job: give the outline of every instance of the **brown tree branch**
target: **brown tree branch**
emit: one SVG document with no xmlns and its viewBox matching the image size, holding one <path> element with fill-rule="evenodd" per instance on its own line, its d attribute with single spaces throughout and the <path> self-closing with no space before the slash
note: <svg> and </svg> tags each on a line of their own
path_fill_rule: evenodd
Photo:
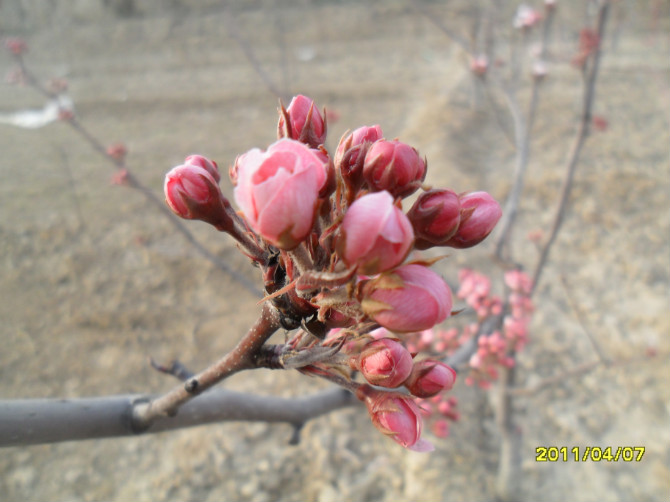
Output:
<svg viewBox="0 0 670 502">
<path fill-rule="evenodd" d="M 513 393 L 508 390 L 515 388 L 516 374 L 516 366 L 509 368 L 503 368 L 500 374 L 499 404 L 496 410 L 496 415 L 501 435 L 500 461 L 496 483 L 496 494 L 498 499 L 504 501 L 517 500 L 520 494 L 521 444 L 521 433 L 513 419 Z M 543 248 L 533 276 L 533 283 L 530 297 L 535 292 L 550 249 L 560 229 L 566 211 L 575 171 L 578 164 L 581 150 L 587 136 L 591 119 L 591 111 L 595 96 L 595 85 L 597 78 L 602 44 L 600 43 L 592 56 L 592 60 L 587 72 L 585 92 L 581 119 L 576 137 L 569 154 L 566 173 L 550 236 Z M 598 14 L 597 29 L 599 40 L 602 42 L 610 0 L 601 0 Z M 578 374 L 592 369 L 591 364 L 578 369 Z M 510 357 L 516 357 L 513 352 Z"/>
<path fill-rule="evenodd" d="M 280 316 L 275 307 L 269 302 L 265 302 L 260 316 L 247 333 L 230 352 L 221 359 L 201 372 L 185 381 L 185 383 L 177 386 L 167 393 L 135 407 L 132 419 L 135 427 L 142 428 L 150 428 L 154 422 L 163 417 L 174 416 L 182 405 L 194 397 L 202 393 L 229 376 L 240 371 L 257 367 L 256 359 L 262 346 L 280 326 Z"/>
<path fill-rule="evenodd" d="M 504 259 L 503 250 L 509 244 L 511 232 L 515 222 L 523 189 L 525 177 L 530 158 L 530 145 L 532 138 L 532 131 L 538 108 L 540 88 L 544 79 L 536 75 L 533 79 L 530 102 L 525 120 L 521 113 L 517 99 L 511 92 L 503 90 L 513 119 L 515 134 L 516 155 L 515 164 L 515 170 L 513 176 L 513 184 L 505 204 L 499 233 L 495 243 L 495 257 L 500 260 Z M 544 19 L 539 58 L 543 58 L 547 51 L 547 44 L 555 10 L 547 10 L 547 15 Z"/>
<path fill-rule="evenodd" d="M 576 168 L 579 162 L 581 151 L 588 135 L 592 116 L 592 110 L 595 99 L 597 79 L 602 51 L 602 42 L 610 4 L 609 0 L 601 0 L 598 16 L 596 32 L 599 38 L 599 43 L 593 54 L 591 63 L 588 67 L 585 84 L 585 90 L 580 123 L 571 148 L 569 152 L 566 173 L 563 183 L 550 234 L 547 240 L 542 247 L 539 259 L 533 274 L 533 293 L 537 287 L 548 258 L 552 246 L 563 223 L 572 188 Z"/>
</svg>

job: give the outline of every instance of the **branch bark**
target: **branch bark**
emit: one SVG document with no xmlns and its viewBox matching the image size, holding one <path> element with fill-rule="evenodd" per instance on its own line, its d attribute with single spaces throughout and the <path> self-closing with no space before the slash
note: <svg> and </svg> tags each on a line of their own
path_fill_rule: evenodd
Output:
<svg viewBox="0 0 670 502">
<path fill-rule="evenodd" d="M 532 138 L 532 131 L 538 108 L 540 88 L 544 79 L 538 76 L 534 76 L 529 107 L 525 121 L 522 116 L 518 102 L 512 91 L 502 89 L 503 91 L 514 122 L 516 151 L 515 168 L 513 177 L 514 181 L 510 192 L 507 198 L 503 212 L 503 217 L 500 225 L 501 229 L 495 244 L 495 255 L 499 260 L 503 258 L 503 249 L 509 245 L 511 232 L 516 219 L 517 213 L 524 184 L 525 175 L 530 158 L 530 145 Z M 542 39 L 539 58 L 544 58 L 547 52 L 547 45 L 555 10 L 548 10 L 543 26 Z"/>
<path fill-rule="evenodd" d="M 352 406 L 358 402 L 347 390 L 334 388 L 296 399 L 254 395 L 223 389 L 213 390 L 183 405 L 178 415 L 168 420 L 158 421 L 149 428 L 145 428 L 134 420 L 136 408 L 152 401 L 156 396 L 144 395 L 127 395 L 74 399 L 34 399 L 0 400 L 0 447 L 20 446 L 100 438 L 130 436 L 146 433 L 155 433 L 218 422 L 237 421 L 285 422 L 299 427 L 309 420 L 347 406 Z"/>
</svg>

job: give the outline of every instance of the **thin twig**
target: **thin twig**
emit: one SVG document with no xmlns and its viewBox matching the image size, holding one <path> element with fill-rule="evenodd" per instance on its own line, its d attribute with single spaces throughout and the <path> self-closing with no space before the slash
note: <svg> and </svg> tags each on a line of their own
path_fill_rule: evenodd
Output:
<svg viewBox="0 0 670 502">
<path fill-rule="evenodd" d="M 183 382 L 193 377 L 194 373 L 184 366 L 181 362 L 177 360 L 173 360 L 169 365 L 164 365 L 157 363 L 154 359 L 150 357 L 149 362 L 152 368 L 164 374 L 173 376 Z"/>
<path fill-rule="evenodd" d="M 502 253 L 505 246 L 509 243 L 511 232 L 515 222 L 522 193 L 528 164 L 530 159 L 530 145 L 532 138 L 532 132 L 537 112 L 540 88 L 543 81 L 542 77 L 536 76 L 533 79 L 530 102 L 525 121 L 522 117 L 516 97 L 503 89 L 515 126 L 516 152 L 515 170 L 513 176 L 513 184 L 506 201 L 499 233 L 495 245 L 495 255 L 499 260 L 503 259 Z M 555 10 L 551 9 L 547 11 L 547 16 L 544 22 L 540 50 L 540 59 L 546 54 L 550 30 Z"/>
<path fill-rule="evenodd" d="M 516 366 L 509 368 L 503 368 L 500 374 L 500 385 L 499 404 L 496 411 L 496 415 L 501 435 L 500 461 L 496 483 L 496 494 L 499 500 L 517 500 L 520 492 L 521 446 L 521 431 L 515 425 L 513 419 L 513 393 L 509 391 L 515 387 Z M 595 87 L 601 51 L 601 43 L 594 53 L 588 70 L 582 115 L 577 135 L 570 153 L 565 177 L 550 236 L 542 250 L 532 281 L 531 297 L 535 292 L 550 249 L 560 229 L 565 213 L 580 152 L 586 138 L 591 117 L 591 110 L 595 95 Z M 598 16 L 597 34 L 602 42 L 609 4 L 609 0 L 601 0 Z M 502 239 L 498 242 L 497 253 L 504 243 Z M 581 371 L 591 371 L 591 366 L 587 365 L 585 369 L 577 368 Z M 505 240 L 510 229 L 505 229 L 503 235 Z M 511 357 L 516 358 L 513 351 Z"/>
<path fill-rule="evenodd" d="M 286 101 L 290 101 L 291 96 L 288 95 L 278 87 L 270 76 L 263 68 L 260 62 L 254 53 L 249 44 L 242 36 L 234 19 L 232 14 L 228 8 L 227 2 L 224 2 L 223 8 L 224 10 L 224 22 L 230 37 L 237 42 L 251 66 L 271 93 L 278 98 Z"/>
<path fill-rule="evenodd" d="M 146 428 L 151 427 L 153 423 L 162 417 L 175 415 L 180 406 L 236 372 L 256 367 L 256 357 L 264 343 L 280 326 L 279 314 L 275 308 L 270 302 L 266 302 L 258 319 L 245 335 L 231 351 L 218 361 L 198 374 L 189 379 L 182 385 L 177 386 L 165 394 L 148 402 L 138 405 L 134 411 L 133 420 L 135 428 Z"/>
<path fill-rule="evenodd" d="M 88 144 L 119 170 L 125 170 L 126 174 L 124 179 L 128 186 L 137 190 L 143 194 L 147 200 L 157 208 L 201 255 L 235 280 L 256 297 L 262 297 L 262 292 L 256 285 L 202 245 L 187 228 L 166 206 L 163 200 L 158 197 L 131 172 L 124 159 L 110 155 L 104 145 L 96 138 L 90 132 L 76 117 L 70 115 L 64 117 L 62 121 L 66 123 L 85 139 Z M 14 57 L 29 86 L 50 99 L 56 99 L 57 95 L 50 91 L 42 85 L 26 65 L 22 56 L 19 54 Z"/>
<path fill-rule="evenodd" d="M 549 253 L 561 227 L 564 219 L 572 188 L 574 176 L 579 160 L 582 148 L 588 135 L 592 114 L 592 109 L 595 99 L 596 84 L 602 51 L 602 42 L 610 4 L 609 0 L 601 0 L 598 16 L 596 32 L 598 36 L 599 42 L 592 56 L 592 61 L 588 69 L 581 119 L 573 145 L 569 152 L 567 172 L 563 182 L 559 201 L 554 218 L 550 235 L 541 250 L 540 256 L 533 274 L 533 288 L 531 294 L 535 291 L 537 287 L 548 258 Z"/>
<path fill-rule="evenodd" d="M 421 14 L 444 34 L 453 42 L 457 44 L 464 52 L 472 57 L 473 55 L 469 44 L 467 40 L 456 33 L 441 22 L 434 14 L 430 12 L 418 2 L 414 0 L 408 0 L 409 5 Z"/>
<path fill-rule="evenodd" d="M 570 292 L 570 287 L 564 274 L 560 274 L 560 279 L 566 293 L 566 298 L 570 307 L 582 328 L 582 329 L 586 334 L 601 363 L 606 363 L 610 360 L 605 354 L 595 337 L 589 329 L 587 329 L 586 322 L 586 317 L 582 308 L 574 301 L 573 296 Z"/>
<path fill-rule="evenodd" d="M 499 401 L 496 407 L 496 420 L 501 437 L 499 466 L 496 481 L 496 495 L 499 500 L 509 501 L 518 500 L 521 480 L 519 474 L 522 459 L 521 436 L 521 429 L 517 427 L 514 420 L 513 397 L 506 389 L 514 387 L 516 379 L 516 365 L 510 368 L 505 368 L 500 373 L 498 397 Z"/>
<path fill-rule="evenodd" d="M 599 360 L 597 361 L 587 362 L 553 376 L 546 378 L 531 386 L 520 388 L 508 387 L 506 390 L 507 395 L 516 397 L 523 396 L 529 396 L 535 394 L 544 389 L 562 382 L 570 378 L 573 378 L 584 375 L 594 370 L 603 363 Z"/>
<path fill-rule="evenodd" d="M 652 356 L 645 354 L 622 359 L 603 361 L 599 360 L 584 363 L 541 380 L 533 385 L 526 387 L 508 388 L 507 393 L 513 396 L 521 397 L 525 397 L 534 395 L 550 387 L 561 383 L 566 380 L 578 377 L 587 374 L 600 367 L 620 369 L 624 365 L 639 363 L 648 363 L 651 357 L 667 358 L 668 354 Z"/>
</svg>

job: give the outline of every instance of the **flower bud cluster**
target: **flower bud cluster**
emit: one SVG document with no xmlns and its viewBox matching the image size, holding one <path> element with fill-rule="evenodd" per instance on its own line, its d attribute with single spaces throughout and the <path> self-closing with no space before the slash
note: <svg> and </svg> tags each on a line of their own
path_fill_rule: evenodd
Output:
<svg viewBox="0 0 670 502">
<path fill-rule="evenodd" d="M 491 280 L 485 275 L 469 269 L 462 269 L 459 273 L 459 277 L 460 287 L 457 293 L 458 298 L 465 300 L 468 305 L 476 312 L 479 319 L 481 320 L 493 315 L 499 315 L 502 311 L 502 301 L 500 297 L 491 294 Z"/>
<path fill-rule="evenodd" d="M 447 356 L 451 355 L 465 343 L 477 336 L 477 349 L 472 355 L 468 363 L 470 372 L 465 381 L 467 385 L 477 384 L 483 388 L 489 388 L 492 382 L 498 378 L 498 368 L 503 367 L 510 367 L 514 365 L 514 359 L 509 355 L 511 351 L 517 352 L 523 349 L 528 340 L 528 328 L 534 308 L 531 298 L 532 282 L 527 274 L 519 270 L 511 270 L 505 273 L 504 280 L 509 291 L 504 304 L 501 298 L 491 293 L 491 281 L 487 276 L 469 269 L 464 269 L 459 272 L 460 286 L 457 296 L 468 304 L 478 316 L 478 322 L 466 324 L 459 331 L 456 327 L 445 330 L 431 329 L 411 334 L 407 338 L 407 348 L 413 352 L 425 352 Z M 502 318 L 501 329 L 495 330 L 489 334 L 479 334 L 481 323 L 492 316 L 500 316 L 504 309 L 506 313 Z"/>
<path fill-rule="evenodd" d="M 228 171 L 239 213 L 235 213 L 219 188 L 220 176 L 217 163 L 199 155 L 190 156 L 166 175 L 165 192 L 168 205 L 180 217 L 205 221 L 232 235 L 262 270 L 267 298 L 278 310 L 285 329 L 304 328 L 285 344 L 298 353 L 318 348 L 331 359 L 318 361 L 306 354 L 290 363 L 304 372 L 335 380 L 338 375 L 349 374 L 349 385 L 366 404 L 374 425 L 407 448 L 426 449 L 426 444 L 420 440 L 421 414 L 413 400 L 433 398 L 454 385 L 456 372 L 438 359 L 417 358 L 406 348 L 403 334 L 429 330 L 452 315 L 452 290 L 426 261 L 407 259 L 413 250 L 441 246 L 463 249 L 476 245 L 488 236 L 501 216 L 500 205 L 487 193 L 423 188 L 428 163 L 414 147 L 397 139 L 386 139 L 379 125 L 360 127 L 342 137 L 333 155 L 324 147 L 327 136 L 327 119 L 310 98 L 300 95 L 278 110 L 277 140 L 264 150 L 256 148 L 238 156 Z M 420 190 L 415 204 L 405 213 L 402 200 Z M 391 390 L 403 387 L 410 395 Z"/>
<path fill-rule="evenodd" d="M 366 381 L 370 384 L 391 389 L 403 386 L 414 396 L 421 398 L 428 398 L 449 390 L 453 387 L 456 379 L 456 372 L 447 365 L 439 361 L 430 359 L 424 359 L 420 361 L 413 361 L 414 356 L 399 339 L 389 337 L 391 334 L 383 328 L 379 328 L 389 335 L 374 340 L 367 343 L 360 349 L 350 346 L 342 350 L 346 352 L 350 351 L 354 353 L 349 358 L 349 366 L 353 369 L 359 371 Z"/>
<path fill-rule="evenodd" d="M 425 420 L 429 421 L 433 434 L 439 438 L 446 438 L 449 434 L 449 422 L 454 422 L 459 420 L 460 414 L 457 410 L 458 401 L 456 397 L 443 394 L 439 394 L 429 399 L 418 399 L 417 403 Z"/>
</svg>

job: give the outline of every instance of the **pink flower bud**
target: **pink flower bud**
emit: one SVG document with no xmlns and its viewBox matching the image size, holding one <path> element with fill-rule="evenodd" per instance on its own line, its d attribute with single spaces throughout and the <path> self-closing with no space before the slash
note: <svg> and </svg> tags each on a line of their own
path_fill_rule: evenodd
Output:
<svg viewBox="0 0 670 502">
<path fill-rule="evenodd" d="M 502 215 L 502 211 L 500 206 L 494 198 L 485 191 L 467 193 L 459 196 L 461 207 L 461 221 L 456 234 L 445 245 L 456 248 L 469 248 L 479 243 L 485 239 L 493 229 Z"/>
<path fill-rule="evenodd" d="M 350 364 L 352 368 L 360 371 L 365 379 L 371 384 L 389 388 L 399 387 L 409 376 L 413 368 L 412 357 L 408 350 L 399 342 L 390 338 L 383 338 L 366 344 L 359 355 L 351 359 Z"/>
<path fill-rule="evenodd" d="M 282 249 L 293 249 L 308 236 L 313 226 L 318 206 L 319 193 L 327 179 L 327 171 L 322 159 L 305 144 L 289 139 L 281 139 L 274 143 L 264 152 L 258 149 L 253 149 L 237 158 L 234 170 L 237 174 L 237 185 L 234 192 L 235 200 L 244 213 L 245 218 L 253 229 L 270 243 Z"/>
<path fill-rule="evenodd" d="M 488 59 L 486 55 L 482 54 L 475 57 L 470 60 L 470 71 L 478 77 L 482 78 L 486 76 L 489 66 Z"/>
<path fill-rule="evenodd" d="M 184 163 L 187 165 L 192 165 L 200 167 L 206 170 L 214 179 L 218 183 L 220 180 L 220 174 L 218 168 L 218 166 L 216 162 L 205 157 L 200 155 L 191 155 L 186 158 Z"/>
<path fill-rule="evenodd" d="M 200 167 L 192 165 L 180 165 L 168 172 L 165 179 L 164 188 L 167 203 L 176 215 L 186 219 L 202 220 L 216 226 L 220 231 L 231 227 L 232 221 L 224 210 L 230 204 L 223 196 L 217 183 L 208 171 Z"/>
<path fill-rule="evenodd" d="M 422 422 L 421 411 L 412 398 L 401 394 L 381 391 L 367 386 L 359 390 L 359 398 L 364 400 L 371 418 L 373 425 L 383 433 L 389 436 L 402 446 L 411 450 L 423 452 L 434 450 L 433 445 L 420 438 L 423 426 Z"/>
<path fill-rule="evenodd" d="M 450 314 L 452 306 L 452 295 L 448 286 L 440 276 L 423 265 L 415 264 L 408 264 L 389 272 L 384 273 L 364 284 L 361 291 L 361 305 L 366 314 L 380 324 L 390 330 L 400 332 L 414 332 L 428 329 L 445 320 Z"/>
<path fill-rule="evenodd" d="M 449 390 L 453 387 L 456 379 L 456 372 L 449 366 L 439 361 L 429 360 L 423 360 L 414 364 L 411 374 L 404 384 L 412 395 L 422 398 L 427 398 L 435 396 L 441 392 Z"/>
<path fill-rule="evenodd" d="M 518 7 L 513 24 L 514 28 L 519 29 L 529 29 L 539 23 L 542 19 L 542 14 L 538 11 L 532 8 L 525 4 L 522 4 Z"/>
<path fill-rule="evenodd" d="M 432 425 L 431 429 L 434 435 L 439 438 L 444 438 L 448 437 L 449 433 L 449 425 L 446 419 L 438 419 Z"/>
<path fill-rule="evenodd" d="M 131 186 L 132 183 L 130 175 L 126 168 L 122 168 L 115 172 L 112 176 L 110 180 L 111 184 L 122 186 Z"/>
<path fill-rule="evenodd" d="M 415 248 L 420 249 L 427 249 L 433 246 L 445 245 L 458 229 L 461 217 L 461 208 L 459 198 L 455 192 L 445 189 L 432 189 L 421 194 L 407 214 L 412 224 L 416 237 Z"/>
<path fill-rule="evenodd" d="M 504 282 L 510 289 L 527 295 L 531 293 L 533 285 L 532 279 L 528 275 L 528 274 L 518 269 L 512 269 L 504 273 Z"/>
<path fill-rule="evenodd" d="M 457 406 L 458 402 L 456 397 L 451 396 L 444 401 L 440 401 L 437 407 L 438 413 L 451 420 L 455 421 L 459 420 L 460 416 L 459 412 L 457 410 Z"/>
<path fill-rule="evenodd" d="M 4 44 L 7 50 L 11 52 L 14 55 L 18 56 L 26 52 L 28 48 L 27 44 L 22 38 L 16 37 L 9 37 L 5 39 Z"/>
<path fill-rule="evenodd" d="M 328 154 L 327 150 L 323 147 L 319 147 L 318 149 L 311 149 L 321 160 L 324 166 L 326 173 L 326 180 L 319 193 L 319 198 L 323 199 L 327 199 L 331 194 L 335 192 L 337 184 L 335 169 L 332 161 Z"/>
<path fill-rule="evenodd" d="M 533 78 L 539 81 L 543 80 L 548 74 L 548 70 L 547 66 L 545 62 L 540 60 L 536 60 L 533 64 L 531 70 Z"/>
<path fill-rule="evenodd" d="M 387 192 L 378 192 L 365 195 L 354 202 L 349 208 L 344 217 L 341 227 L 341 235 L 338 245 L 338 253 L 347 266 L 359 265 L 358 273 L 373 275 L 390 269 L 400 264 L 405 258 L 409 252 L 413 243 L 414 235 L 411 224 L 405 214 L 393 204 L 393 197 Z"/>
<path fill-rule="evenodd" d="M 340 173 L 344 181 L 349 189 L 355 192 L 361 187 L 363 180 L 363 167 L 365 155 L 371 144 L 383 137 L 382 129 L 378 124 L 373 126 L 364 126 L 357 129 L 351 133 L 342 137 L 336 151 L 334 161 L 335 167 Z"/>
<path fill-rule="evenodd" d="M 287 109 L 281 108 L 278 126 L 278 138 L 289 138 L 297 140 L 308 145 L 313 148 L 317 148 L 320 145 L 324 144 L 326 137 L 327 127 L 323 117 L 314 104 L 313 100 L 303 95 L 297 95 L 292 100 Z"/>
<path fill-rule="evenodd" d="M 126 146 L 122 143 L 116 143 L 107 147 L 106 154 L 114 160 L 118 162 L 123 163 L 127 154 L 127 150 Z"/>
<path fill-rule="evenodd" d="M 415 149 L 409 145 L 396 140 L 390 141 L 381 139 L 371 145 L 366 154 L 363 169 L 363 175 L 368 184 L 373 191 L 380 191 L 385 190 L 389 192 L 395 197 L 406 197 L 418 189 L 425 178 L 426 172 L 426 164 Z"/>
</svg>

